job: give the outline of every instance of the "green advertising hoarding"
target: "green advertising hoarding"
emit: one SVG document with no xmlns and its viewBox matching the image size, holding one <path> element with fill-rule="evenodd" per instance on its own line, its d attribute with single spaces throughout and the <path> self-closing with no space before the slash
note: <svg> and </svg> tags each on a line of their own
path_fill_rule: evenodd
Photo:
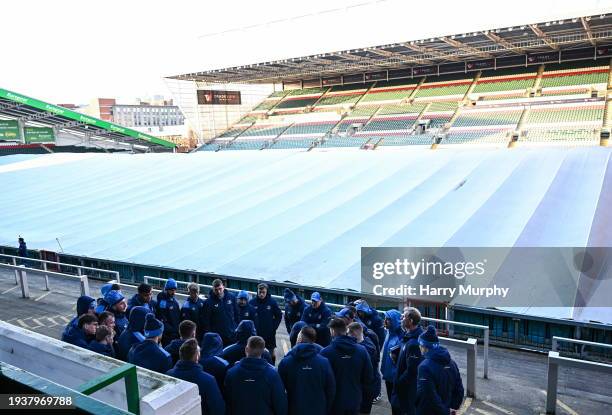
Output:
<svg viewBox="0 0 612 415">
<path fill-rule="evenodd" d="M 47 143 L 54 142 L 55 138 L 53 129 L 48 127 L 24 127 L 24 134 L 26 143 Z"/>
<path fill-rule="evenodd" d="M 20 141 L 20 137 L 18 121 L 14 120 L 0 120 L 0 139 L 3 140 Z"/>
</svg>

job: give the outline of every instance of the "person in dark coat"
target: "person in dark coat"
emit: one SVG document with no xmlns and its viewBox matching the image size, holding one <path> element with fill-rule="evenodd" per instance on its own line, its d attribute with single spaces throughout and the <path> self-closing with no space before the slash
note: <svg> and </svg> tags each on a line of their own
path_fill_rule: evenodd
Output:
<svg viewBox="0 0 612 415">
<path fill-rule="evenodd" d="M 105 297 L 109 291 L 121 291 L 119 284 L 113 283 L 107 283 L 102 285 L 100 289 L 101 297 L 97 298 L 97 305 L 95 311 L 96 314 L 98 315 L 105 311 L 109 310 L 109 304 L 106 302 Z"/>
<path fill-rule="evenodd" d="M 135 307 L 140 306 L 145 308 L 151 313 L 155 314 L 156 310 L 156 306 L 157 302 L 152 298 L 152 288 L 149 284 L 141 283 L 137 289 L 137 293 L 129 299 L 127 313 L 129 318 L 130 311 Z"/>
<path fill-rule="evenodd" d="M 294 324 L 289 335 L 291 347 L 293 348 L 297 343 L 297 339 L 299 334 L 303 327 L 309 326 L 303 321 L 299 321 L 295 323 Z"/>
<path fill-rule="evenodd" d="M 169 353 L 162 348 L 160 344 L 164 331 L 164 325 L 161 321 L 157 320 L 153 314 L 146 314 L 144 330 L 145 341 L 133 345 L 128 354 L 128 362 L 138 366 L 164 374 L 172 367 L 172 359 Z"/>
<path fill-rule="evenodd" d="M 332 343 L 321 351 L 321 355 L 329 360 L 336 380 L 336 393 L 330 414 L 358 414 L 364 393 L 370 390 L 374 380 L 372 364 L 368 353 L 364 347 L 356 343 L 354 338 L 347 336 L 347 327 L 345 321 L 339 318 L 333 318 L 329 324 L 333 337 Z"/>
<path fill-rule="evenodd" d="M 426 331 L 419 336 L 418 340 L 420 348 L 424 358 L 418 369 L 418 374 L 416 398 L 416 415 L 440 415 L 455 414 L 460 407 L 464 397 L 464 390 L 460 373 L 456 364 L 451 358 L 447 349 L 439 345 L 435 327 L 429 326 Z"/>
<path fill-rule="evenodd" d="M 169 278 L 165 283 L 164 290 L 157 295 L 157 302 L 156 317 L 164 324 L 164 331 L 161 344 L 164 346 L 168 344 L 173 340 L 179 338 L 179 334 L 178 327 L 180 323 L 180 306 L 175 297 L 177 287 L 177 283 L 173 278 Z"/>
<path fill-rule="evenodd" d="M 386 331 L 386 337 L 383 346 L 381 361 L 381 367 L 382 377 L 385 382 L 388 401 L 392 403 L 392 395 L 397 368 L 396 366 L 397 358 L 394 362 L 391 356 L 391 351 L 396 350 L 396 346 L 401 346 L 404 333 L 404 331 L 401 325 L 401 313 L 398 311 L 393 309 L 385 312 L 385 317 L 384 324 Z M 392 408 L 393 415 L 400 413 Z"/>
<path fill-rule="evenodd" d="M 361 300 L 355 307 L 359 318 L 365 325 L 368 329 L 373 331 L 376 335 L 380 346 L 383 343 L 386 335 L 384 327 L 383 320 L 377 310 L 373 308 L 371 308 L 365 300 Z"/>
<path fill-rule="evenodd" d="M 402 327 L 406 331 L 402 340 L 403 344 L 398 357 L 396 374 L 392 396 L 391 403 L 395 411 L 403 414 L 414 415 L 416 410 L 417 374 L 417 369 L 422 361 L 422 355 L 418 343 L 418 338 L 423 332 L 420 325 L 421 319 L 421 315 L 418 309 L 411 307 L 404 312 L 402 320 Z"/>
<path fill-rule="evenodd" d="M 246 414 L 267 415 L 284 415 L 288 413 L 286 393 L 281 379 L 275 368 L 262 358 L 265 348 L 265 341 L 260 336 L 252 336 L 248 340 L 245 350 L 246 356 L 229 369 L 225 379 L 225 391 L 227 410 L 227 415 L 242 415 Z M 245 320 L 240 324 L 249 322 Z"/>
<path fill-rule="evenodd" d="M 242 290 L 237 296 L 237 302 L 239 313 L 239 322 L 245 320 L 254 320 L 255 314 L 255 310 L 249 303 L 249 299 L 250 301 L 249 295 L 246 291 Z"/>
<path fill-rule="evenodd" d="M 257 335 L 254 322 L 250 320 L 243 320 L 238 326 L 235 333 L 236 343 L 225 347 L 222 354 L 222 358 L 228 362 L 230 367 L 245 356 L 245 348 L 250 337 Z M 272 358 L 267 350 L 265 350 L 262 356 L 268 363 L 273 364 Z"/>
<path fill-rule="evenodd" d="M 20 236 L 18 239 L 18 256 L 22 258 L 27 258 L 28 256 L 28 252 L 27 245 L 23 237 Z M 30 265 L 29 264 L 26 260 L 20 260 L 18 265 L 25 265 L 26 267 Z"/>
<path fill-rule="evenodd" d="M 223 390 L 224 381 L 229 365 L 228 361 L 222 358 L 223 348 L 222 338 L 216 333 L 211 333 L 204 334 L 201 345 L 200 358 L 199 362 L 204 371 L 214 376 L 221 390 Z"/>
<path fill-rule="evenodd" d="M 195 338 L 196 332 L 196 324 L 189 320 L 183 320 L 179 326 L 179 330 L 180 338 L 172 340 L 164 349 L 171 355 L 173 362 L 174 366 L 178 361 L 180 357 L 179 352 L 180 348 L 186 341 L 190 339 Z"/>
<path fill-rule="evenodd" d="M 301 321 L 304 310 L 307 307 L 303 299 L 288 288 L 284 288 L 284 320 L 286 328 L 288 334 L 290 333 L 293 326 L 296 322 Z"/>
<path fill-rule="evenodd" d="M 89 345 L 89 349 L 100 354 L 110 357 L 115 357 L 115 352 L 113 346 L 113 341 L 114 331 L 110 327 L 103 325 L 99 325 L 96 330 L 95 338 Z"/>
<path fill-rule="evenodd" d="M 276 347 L 276 332 L 282 320 L 282 312 L 276 301 L 271 296 L 268 285 L 264 283 L 259 283 L 257 290 L 257 296 L 248 303 L 254 308 L 256 314 L 254 319 L 257 335 L 263 338 L 266 344 L 266 348 L 272 357 L 273 365 L 275 361 L 275 356 L 274 351 Z"/>
<path fill-rule="evenodd" d="M 88 314 L 95 315 L 96 300 L 94 298 L 87 296 L 80 296 L 77 301 L 76 307 L 77 315 L 68 323 L 63 332 L 62 337 L 62 340 L 66 341 L 63 337 L 66 336 L 71 328 L 78 328 L 78 319 L 83 315 Z"/>
<path fill-rule="evenodd" d="M 115 350 L 117 358 L 124 361 L 127 361 L 129 352 L 133 345 L 145 341 L 144 332 L 145 319 L 147 314 L 152 314 L 148 308 L 141 306 L 136 306 L 132 308 L 129 317 L 129 322 L 127 327 L 117 339 L 117 346 Z"/>
<path fill-rule="evenodd" d="M 127 326 L 129 322 L 125 312 L 127 308 L 127 303 L 121 291 L 113 290 L 109 290 L 104 297 L 105 302 L 107 305 L 107 310 L 114 315 L 115 319 L 115 331 L 117 336 L 120 336 Z"/>
<path fill-rule="evenodd" d="M 239 320 L 239 315 L 237 303 L 234 295 L 225 289 L 223 282 L 219 278 L 213 281 L 213 287 L 210 291 L 209 296 L 204 303 L 204 332 L 216 332 L 221 336 L 224 346 L 230 345 L 235 342 L 235 330 Z"/>
<path fill-rule="evenodd" d="M 327 306 L 318 292 L 314 292 L 311 296 L 311 305 L 306 307 L 303 313 L 302 320 L 315 329 L 317 333 L 317 343 L 323 347 L 329 345 L 331 338 L 330 332 L 328 326 L 332 313 L 331 309 Z"/>
<path fill-rule="evenodd" d="M 316 332 L 312 327 L 306 326 L 300 331 L 298 344 L 289 351 L 279 364 L 278 370 L 288 395 L 289 415 L 303 415 L 326 414 L 330 413 L 335 394 L 336 384 L 333 372 L 329 361 L 319 354 L 321 347 L 315 343 L 316 337 Z"/>
<path fill-rule="evenodd" d="M 88 349 L 91 342 L 95 339 L 95 335 L 98 325 L 98 319 L 95 315 L 89 314 L 83 314 L 79 319 L 76 327 L 70 327 L 67 333 L 62 336 L 62 340 L 73 345 Z"/>
<path fill-rule="evenodd" d="M 181 321 L 189 320 L 196 324 L 196 338 L 199 342 L 203 336 L 204 322 L 203 323 L 204 316 L 204 300 L 199 295 L 199 286 L 193 282 L 188 285 L 188 291 L 189 295 L 182 305 L 180 317 Z"/>
<path fill-rule="evenodd" d="M 347 326 L 353 322 L 357 322 L 361 324 L 363 329 L 364 335 L 365 337 L 370 339 L 378 351 L 380 353 L 380 342 L 378 337 L 375 332 L 369 329 L 359 318 L 356 310 L 354 306 L 349 305 L 339 311 L 334 316 L 342 318 L 346 321 Z"/>
<path fill-rule="evenodd" d="M 179 350 L 180 359 L 173 368 L 166 372 L 167 375 L 193 383 L 197 385 L 201 399 L 201 409 L 203 415 L 225 415 L 225 403 L 220 390 L 213 376 L 203 371 L 201 367 L 198 363 L 200 356 L 199 347 L 195 338 L 184 341 Z"/>
<path fill-rule="evenodd" d="M 381 380 L 378 368 L 380 360 L 380 356 L 376 348 L 371 340 L 364 336 L 364 327 L 358 322 L 352 322 L 348 327 L 349 336 L 354 338 L 358 344 L 364 347 L 368 353 L 373 369 L 374 382 L 368 390 L 363 390 L 362 400 L 360 410 L 360 414 L 369 414 L 371 411 L 374 397 L 375 398 L 381 387 Z"/>
</svg>

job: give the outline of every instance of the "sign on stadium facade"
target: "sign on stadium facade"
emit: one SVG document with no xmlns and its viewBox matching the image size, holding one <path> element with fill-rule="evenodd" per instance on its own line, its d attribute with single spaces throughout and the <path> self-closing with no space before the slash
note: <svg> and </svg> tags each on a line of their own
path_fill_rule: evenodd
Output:
<svg viewBox="0 0 612 415">
<path fill-rule="evenodd" d="M 55 141 L 55 137 L 53 129 L 49 127 L 24 127 L 24 135 L 26 143 L 49 143 Z"/>
<path fill-rule="evenodd" d="M 197 90 L 197 95 L 198 105 L 241 105 L 241 95 L 240 91 L 231 91 L 209 90 Z"/>
<path fill-rule="evenodd" d="M 20 136 L 18 122 L 15 120 L 0 120 L 0 139 L 5 140 L 13 140 L 17 141 L 20 140 Z"/>
</svg>

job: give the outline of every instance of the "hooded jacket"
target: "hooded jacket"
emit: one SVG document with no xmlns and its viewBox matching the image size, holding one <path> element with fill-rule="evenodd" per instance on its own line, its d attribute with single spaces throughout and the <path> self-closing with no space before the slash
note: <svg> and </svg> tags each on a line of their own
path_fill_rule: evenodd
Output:
<svg viewBox="0 0 612 415">
<path fill-rule="evenodd" d="M 285 287 L 284 294 L 285 298 L 296 296 L 298 302 L 294 305 L 289 302 L 290 301 L 285 301 L 284 310 L 285 311 L 284 318 L 286 328 L 288 333 L 290 333 L 292 328 L 295 323 L 301 320 L 306 304 L 302 298 L 289 289 Z"/>
<path fill-rule="evenodd" d="M 245 357 L 227 372 L 225 383 L 225 388 L 227 411 L 227 415 L 242 415 L 246 414 L 267 415 L 287 415 L 287 398 L 282 381 L 275 368 L 264 360 L 259 358 Z"/>
<path fill-rule="evenodd" d="M 190 361 L 179 360 L 172 369 L 169 370 L 166 374 L 182 380 L 196 384 L 198 387 L 201 398 L 201 407 L 203 415 L 225 415 L 225 404 L 219 388 L 213 376 L 204 372 L 198 363 Z"/>
<path fill-rule="evenodd" d="M 128 326 L 118 338 L 116 350 L 116 357 L 124 361 L 127 361 L 129 351 L 134 344 L 143 342 L 145 339 L 143 332 L 146 315 L 151 313 L 148 309 L 140 306 L 136 306 L 132 310 L 130 314 Z"/>
<path fill-rule="evenodd" d="M 370 338 L 364 337 L 363 341 L 358 344 L 364 347 L 369 355 L 373 370 L 373 383 L 369 384 L 367 389 L 364 389 L 362 393 L 362 400 L 360 412 L 369 414 L 371 412 L 372 404 L 372 400 L 380 393 L 381 387 L 381 383 L 380 374 L 378 370 L 378 366 L 380 362 L 380 355 L 376 347 Z"/>
<path fill-rule="evenodd" d="M 317 344 L 325 347 L 330 344 L 331 338 L 330 332 L 327 326 L 329 323 L 332 313 L 331 309 L 326 305 L 324 301 L 321 301 L 321 304 L 316 309 L 310 305 L 305 308 L 303 312 L 302 320 L 315 329 L 317 334 Z"/>
<path fill-rule="evenodd" d="M 371 330 L 375 333 L 378 338 L 378 342 L 379 346 L 384 341 L 385 337 L 385 331 L 383 321 L 380 316 L 377 310 L 369 306 L 367 302 L 363 301 L 356 306 L 357 312 L 364 312 L 364 317 L 360 318 L 367 328 Z"/>
<path fill-rule="evenodd" d="M 463 400 L 464 394 L 464 390 L 460 374 L 456 364 L 451 358 L 449 353 L 446 348 L 439 346 L 438 347 L 427 351 L 422 362 L 418 368 L 416 411 L 416 415 L 447 415 L 450 409 L 459 409 Z"/>
<path fill-rule="evenodd" d="M 291 349 L 279 364 L 278 371 L 287 391 L 290 415 L 301 415 L 324 414 L 329 413 L 335 396 L 336 382 L 329 361 L 318 353 L 322 350 L 318 344 L 302 343 Z"/>
<path fill-rule="evenodd" d="M 356 343 L 355 339 L 351 337 L 345 335 L 335 337 L 329 346 L 325 347 L 321 352 L 322 356 L 328 359 L 334 373 L 336 384 L 336 392 L 331 413 L 340 414 L 351 411 L 357 413 L 360 409 L 363 392 L 369 390 L 370 386 L 374 381 L 373 370 L 369 355 L 364 347 Z"/>
<path fill-rule="evenodd" d="M 204 312 L 203 313 L 204 305 L 204 300 L 198 297 L 195 302 L 189 297 L 187 297 L 182 306 L 180 313 L 180 321 L 189 320 L 196 324 L 196 336 L 199 341 L 203 334 L 203 330 L 204 322 L 203 324 Z"/>
<path fill-rule="evenodd" d="M 172 340 L 169 344 L 164 347 L 164 350 L 168 352 L 171 356 L 174 365 L 178 362 L 180 357 L 179 352 L 180 348 L 185 341 L 185 339 L 179 338 L 181 339 L 176 339 Z"/>
<path fill-rule="evenodd" d="M 94 340 L 94 336 L 87 335 L 83 329 L 77 326 L 75 327 L 68 327 L 67 332 L 63 333 L 62 337 L 62 341 L 84 348 L 88 349 L 90 343 Z"/>
<path fill-rule="evenodd" d="M 95 310 L 95 304 L 96 300 L 94 298 L 87 296 L 80 296 L 77 301 L 76 310 L 77 308 L 77 316 L 72 319 L 67 325 L 64 330 L 62 336 L 68 335 L 68 332 L 71 327 L 78 328 L 78 321 L 79 317 L 88 312 L 93 302 Z"/>
<path fill-rule="evenodd" d="M 228 346 L 224 349 L 221 357 L 227 361 L 230 367 L 246 356 L 245 349 L 249 337 L 257 335 L 257 333 L 253 321 L 249 320 L 243 320 L 238 326 L 235 332 L 236 343 Z M 272 364 L 271 354 L 265 349 L 262 358 L 269 363 Z"/>
<path fill-rule="evenodd" d="M 421 326 L 417 326 L 415 329 L 405 333 L 403 340 L 403 344 L 398 358 L 396 374 L 392 396 L 392 406 L 401 410 L 401 413 L 405 413 L 409 415 L 415 414 L 415 410 L 417 389 L 417 370 L 422 361 L 422 355 L 418 343 L 418 338 L 423 332 Z"/>
<path fill-rule="evenodd" d="M 257 333 L 265 340 L 267 349 L 272 349 L 276 347 L 276 331 L 282 320 L 282 312 L 277 303 L 276 300 L 272 299 L 270 292 L 268 290 L 263 300 L 256 296 L 248 303 L 255 309 L 255 316 L 254 320 Z"/>
<path fill-rule="evenodd" d="M 115 357 L 115 353 L 113 348 L 112 345 L 108 344 L 104 344 L 100 343 L 95 340 L 93 340 L 89 345 L 89 349 L 97 353 L 110 357 Z"/>
<path fill-rule="evenodd" d="M 238 322 L 245 320 L 254 320 L 255 316 L 255 310 L 248 302 L 244 305 L 242 305 L 238 304 L 239 321 Z"/>
<path fill-rule="evenodd" d="M 292 326 L 289 337 L 290 338 L 290 342 L 292 349 L 297 343 L 297 338 L 299 333 L 303 327 L 308 326 L 308 324 L 303 321 L 298 321 Z"/>
<path fill-rule="evenodd" d="M 133 346 L 128 354 L 128 362 L 138 366 L 164 374 L 172 367 L 172 360 L 171 355 L 153 341 L 148 339 Z"/>
<path fill-rule="evenodd" d="M 126 311 L 128 318 L 133 308 L 138 306 L 145 307 L 151 313 L 156 314 L 156 308 L 157 304 L 156 300 L 152 298 L 149 303 L 143 302 L 140 297 L 138 293 L 136 293 L 129 299 L 128 303 L 128 307 Z"/>
<path fill-rule="evenodd" d="M 206 333 L 203 337 L 201 345 L 200 358 L 199 362 L 204 371 L 215 377 L 215 378 L 220 389 L 223 390 L 224 381 L 229 364 L 226 360 L 221 357 L 223 350 L 223 345 L 221 337 L 216 333 Z"/>
<path fill-rule="evenodd" d="M 401 313 L 396 310 L 390 310 L 385 312 L 385 316 L 390 322 L 390 327 L 386 331 L 387 333 L 384 342 L 381 360 L 381 370 L 384 381 L 393 382 L 396 374 L 396 366 L 391 359 L 390 354 L 390 349 L 401 343 L 404 332 L 401 326 Z"/>
<path fill-rule="evenodd" d="M 178 329 L 180 322 L 180 306 L 174 295 L 171 298 L 165 290 L 157 294 L 157 301 L 156 316 L 164 325 L 164 337 L 170 339 L 175 339 L 179 337 L 179 333 Z"/>
<path fill-rule="evenodd" d="M 239 317 L 238 308 L 235 296 L 226 289 L 222 300 L 215 294 L 213 290 L 210 290 L 209 296 L 204 302 L 203 332 L 214 332 L 219 334 L 226 345 L 235 341 L 234 332 L 238 323 Z"/>
</svg>

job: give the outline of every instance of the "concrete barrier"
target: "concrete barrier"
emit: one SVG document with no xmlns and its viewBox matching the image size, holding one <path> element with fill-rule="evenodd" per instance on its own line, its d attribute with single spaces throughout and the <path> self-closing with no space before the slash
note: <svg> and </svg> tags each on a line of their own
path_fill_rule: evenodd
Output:
<svg viewBox="0 0 612 415">
<path fill-rule="evenodd" d="M 67 387 L 74 389 L 88 381 L 123 365 L 121 361 L 107 357 L 19 327 L 0 321 L 0 360 L 7 363 Z M 197 385 L 144 369 L 138 367 L 137 371 L 140 399 L 140 415 L 201 414 L 200 398 Z M 90 395 L 93 397 L 116 407 L 127 410 L 125 386 L 123 382 L 116 382 Z"/>
</svg>

